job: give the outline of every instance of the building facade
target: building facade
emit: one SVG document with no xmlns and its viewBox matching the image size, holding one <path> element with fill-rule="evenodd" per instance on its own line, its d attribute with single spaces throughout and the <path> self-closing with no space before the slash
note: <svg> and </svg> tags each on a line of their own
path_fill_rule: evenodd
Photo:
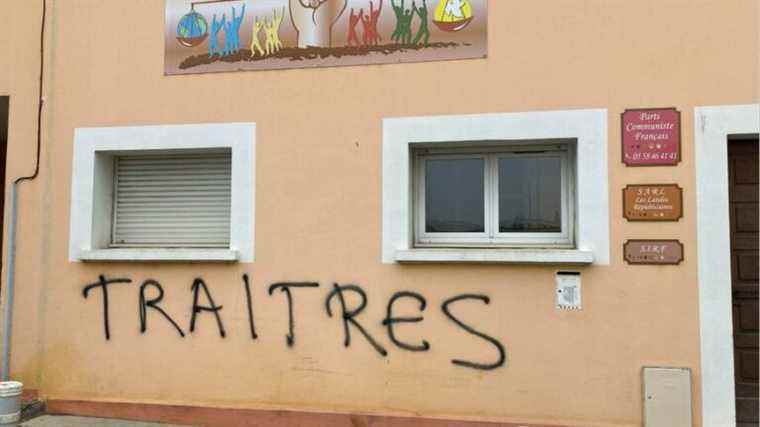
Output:
<svg viewBox="0 0 760 427">
<path fill-rule="evenodd" d="M 5 59 L 0 76 L 1 122 L 7 123 L 2 302 L 7 311 L 10 285 L 14 291 L 6 370 L 55 412 L 213 425 L 444 425 L 448 422 L 546 426 L 731 425 L 757 422 L 757 176 L 759 9 L 757 0 L 558 0 L 474 2 L 472 26 L 482 32 L 465 58 L 431 57 L 340 64 L 292 69 L 290 56 L 266 69 L 235 72 L 250 65 L 222 60 L 180 73 L 170 70 L 170 44 L 212 31 L 219 18 L 186 1 L 180 7 L 206 13 L 203 23 L 180 34 L 170 8 L 178 1 L 47 0 L 43 25 L 43 1 L 9 0 L 0 13 L 0 54 Z M 253 7 L 274 8 L 277 1 L 250 0 L 235 5 L 241 27 L 239 40 L 217 39 L 256 52 L 251 33 Z M 278 56 L 326 41 L 306 39 L 289 6 Z M 385 2 L 377 46 L 395 42 L 382 22 L 394 20 L 393 2 Z M 345 10 L 334 25 L 349 25 L 355 11 Z M 442 28 L 431 26 L 431 53 Z"/>
</svg>

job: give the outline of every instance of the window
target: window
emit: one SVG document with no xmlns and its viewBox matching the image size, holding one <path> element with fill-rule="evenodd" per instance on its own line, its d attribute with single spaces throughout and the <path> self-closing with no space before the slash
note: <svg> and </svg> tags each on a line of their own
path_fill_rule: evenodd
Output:
<svg viewBox="0 0 760 427">
<path fill-rule="evenodd" d="M 174 247 L 178 248 L 207 247 L 229 247 L 230 239 L 231 165 L 231 154 L 228 150 L 194 150 L 175 153 L 115 156 L 114 175 L 114 198 L 111 247 Z"/>
<path fill-rule="evenodd" d="M 540 143 L 501 145 L 487 147 L 415 148 L 414 172 L 415 178 L 415 247 L 455 246 L 547 247 L 574 248 L 573 232 L 574 226 L 573 156 L 570 142 Z"/>
<path fill-rule="evenodd" d="M 610 262 L 607 110 L 600 109 L 389 118 L 383 120 L 382 189 L 382 263 L 503 263 L 572 265 L 587 264 L 606 265 Z"/>
<path fill-rule="evenodd" d="M 76 129 L 72 170 L 72 188 L 69 257 L 70 261 L 188 261 L 253 262 L 254 233 L 255 124 L 251 123 L 213 124 L 94 128 Z"/>
</svg>

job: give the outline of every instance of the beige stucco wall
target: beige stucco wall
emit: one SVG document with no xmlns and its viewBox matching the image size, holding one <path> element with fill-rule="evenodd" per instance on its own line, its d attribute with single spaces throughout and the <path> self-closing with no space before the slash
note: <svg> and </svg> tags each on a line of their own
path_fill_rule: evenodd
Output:
<svg viewBox="0 0 760 427">
<path fill-rule="evenodd" d="M 39 94 L 40 38 L 41 5 L 34 2 L 14 2 L 2 6 L 0 13 L 0 25 L 4 30 L 0 32 L 0 55 L 2 62 L 0 69 L 0 96 L 10 96 L 8 140 L 6 172 L 4 225 L 8 222 L 9 215 L 10 183 L 20 176 L 29 176 L 34 173 L 37 135 L 37 117 Z M 40 309 L 42 274 L 47 264 L 44 236 L 39 232 L 42 228 L 42 222 L 50 219 L 43 216 L 44 183 L 43 178 L 50 175 L 44 172 L 39 179 L 22 184 L 18 197 L 19 208 L 16 274 L 18 286 L 15 301 L 14 329 L 16 333 L 13 342 L 14 371 L 23 369 L 23 377 L 26 384 L 34 389 L 38 386 L 41 371 L 39 363 L 39 333 L 45 325 L 40 321 L 44 315 Z M 6 258 L 8 251 L 7 232 L 3 246 L 2 300 L 5 305 Z"/>
<path fill-rule="evenodd" d="M 489 59 L 435 63 L 165 77 L 163 73 L 163 1 L 151 1 L 58 0 L 53 3 L 49 24 L 47 82 L 41 177 L 20 189 L 16 307 L 12 365 L 13 375 L 48 398 L 130 401 L 233 407 L 401 414 L 577 425 L 640 425 L 642 365 L 689 367 L 693 370 L 694 417 L 700 423 L 700 385 L 693 119 L 694 106 L 758 102 L 758 3 L 754 0 L 581 0 L 489 1 Z M 584 311 L 563 314 L 554 310 L 554 267 L 455 265 L 384 265 L 380 263 L 382 117 L 571 109 L 608 108 L 611 266 L 582 268 Z M 75 127 L 252 121 L 257 123 L 256 260 L 253 264 L 84 264 L 68 262 L 70 179 Z M 8 177 L 30 172 L 33 167 L 40 2 L 17 0 L 0 14 L 0 56 L 12 60 L 0 73 L 0 94 L 11 94 Z M 625 168 L 620 162 L 619 114 L 626 108 L 674 106 L 683 112 L 683 161 L 675 168 Z M 159 280 L 166 291 L 163 307 L 187 330 L 192 306 L 191 282 L 202 276 L 222 309 L 227 338 L 220 338 L 212 315 L 201 313 L 197 332 L 183 339 L 154 312 L 145 335 L 139 333 L 138 287 L 147 278 Z M 679 223 L 639 224 L 624 221 L 620 189 L 630 183 L 676 182 L 685 190 L 685 216 Z M 360 284 L 370 297 L 363 322 L 391 353 L 381 359 L 355 330 L 351 348 L 344 348 L 342 324 L 324 312 L 324 298 L 334 282 Z M 423 324 L 401 328 L 404 338 L 429 340 L 433 349 L 426 353 L 408 353 L 391 345 L 381 323 L 389 296 L 399 289 L 423 293 L 429 304 Z M 506 345 L 508 366 L 489 373 L 452 366 L 451 358 L 489 360 L 495 353 L 490 344 L 462 332 L 440 312 L 441 301 L 460 293 L 482 293 L 491 297 L 491 305 L 461 304 L 456 314 Z M 679 238 L 686 246 L 686 261 L 678 267 L 633 267 L 622 262 L 622 243 L 629 238 Z M 278 281 L 319 281 L 319 290 L 295 291 L 296 347 L 286 347 L 287 308 L 283 294 L 266 295 L 266 287 Z M 134 284 L 111 286 L 111 341 L 104 341 L 100 292 L 85 301 L 81 288 L 101 275 L 132 278 Z M 252 276 L 258 341 L 250 340 L 241 274 Z"/>
</svg>

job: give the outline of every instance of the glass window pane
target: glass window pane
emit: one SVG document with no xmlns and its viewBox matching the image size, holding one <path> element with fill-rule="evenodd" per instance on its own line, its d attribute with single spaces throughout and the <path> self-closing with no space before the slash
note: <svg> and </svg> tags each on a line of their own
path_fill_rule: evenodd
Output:
<svg viewBox="0 0 760 427">
<path fill-rule="evenodd" d="M 426 161 L 425 196 L 426 232 L 447 233 L 485 232 L 484 183 L 484 159 L 439 159 Z"/>
<path fill-rule="evenodd" d="M 505 233 L 516 232 L 561 232 L 562 220 L 561 158 L 557 157 L 516 157 L 516 158 L 499 158 L 499 232 Z"/>
</svg>

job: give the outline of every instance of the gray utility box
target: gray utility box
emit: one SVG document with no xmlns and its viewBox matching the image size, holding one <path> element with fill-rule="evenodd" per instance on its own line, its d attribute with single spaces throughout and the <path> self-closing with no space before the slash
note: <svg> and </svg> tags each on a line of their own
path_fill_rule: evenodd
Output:
<svg viewBox="0 0 760 427">
<path fill-rule="evenodd" d="M 686 368 L 674 368 L 644 367 L 642 371 L 643 383 L 644 415 L 644 427 L 692 427 L 691 370 Z"/>
</svg>

